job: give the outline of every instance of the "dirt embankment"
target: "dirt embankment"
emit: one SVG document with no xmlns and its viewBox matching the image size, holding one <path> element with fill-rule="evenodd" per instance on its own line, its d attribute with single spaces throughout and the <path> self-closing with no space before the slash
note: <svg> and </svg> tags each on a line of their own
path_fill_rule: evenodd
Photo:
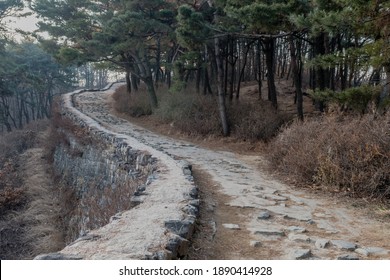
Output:
<svg viewBox="0 0 390 280">
<path fill-rule="evenodd" d="M 0 218 L 0 259 L 32 259 L 38 254 L 57 250 L 65 245 L 61 225 L 61 199 L 57 197 L 51 174 L 51 166 L 48 160 L 49 121 L 39 121 L 31 124 L 22 130 L 13 132 L 7 135 L 2 135 L 2 160 L 0 165 L 1 173 L 0 204 L 1 213 Z"/>
</svg>

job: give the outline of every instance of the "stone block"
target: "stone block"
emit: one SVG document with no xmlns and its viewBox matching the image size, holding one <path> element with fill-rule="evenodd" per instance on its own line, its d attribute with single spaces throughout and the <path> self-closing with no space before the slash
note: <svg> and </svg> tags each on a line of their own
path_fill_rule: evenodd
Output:
<svg viewBox="0 0 390 280">
<path fill-rule="evenodd" d="M 194 227 L 195 219 L 191 219 L 189 218 L 185 220 L 174 220 L 166 221 L 164 224 L 167 229 L 173 233 L 178 235 L 183 238 L 188 239 L 192 236 L 194 229 Z"/>
<path fill-rule="evenodd" d="M 312 255 L 311 250 L 309 249 L 295 249 L 297 250 L 293 250 L 288 254 L 288 258 L 290 259 L 297 260 L 301 260 L 310 258 Z"/>
<path fill-rule="evenodd" d="M 50 254 L 45 254 L 36 256 L 34 259 L 35 260 L 80 260 L 84 259 L 80 256 L 74 255 L 67 255 L 60 253 L 48 253 Z"/>
<path fill-rule="evenodd" d="M 354 243 L 348 241 L 340 240 L 330 240 L 331 244 L 338 248 L 342 250 L 353 251 L 357 248 L 357 245 Z"/>
</svg>

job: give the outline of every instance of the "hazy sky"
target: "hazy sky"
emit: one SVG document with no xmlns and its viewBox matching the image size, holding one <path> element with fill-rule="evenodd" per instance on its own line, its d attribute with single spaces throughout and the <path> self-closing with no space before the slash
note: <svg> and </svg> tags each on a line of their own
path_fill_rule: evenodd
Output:
<svg viewBox="0 0 390 280">
<path fill-rule="evenodd" d="M 12 18 L 10 23 L 9 26 L 13 28 L 17 28 L 21 29 L 25 31 L 33 31 L 37 29 L 36 25 L 37 21 L 37 19 L 34 15 L 23 18 Z"/>
</svg>

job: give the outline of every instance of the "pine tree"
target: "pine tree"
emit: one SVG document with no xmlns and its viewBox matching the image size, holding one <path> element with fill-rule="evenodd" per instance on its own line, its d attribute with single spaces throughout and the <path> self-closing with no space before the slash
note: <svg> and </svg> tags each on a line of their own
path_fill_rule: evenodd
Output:
<svg viewBox="0 0 390 280">
<path fill-rule="evenodd" d="M 4 37 L 8 29 L 5 22 L 4 21 L 5 18 L 18 15 L 22 10 L 24 6 L 23 0 L 4 0 L 0 2 L 0 37 Z"/>
<path fill-rule="evenodd" d="M 354 95 L 353 100 L 345 101 L 347 97 L 353 98 L 348 88 L 356 87 L 368 82 L 372 85 L 379 84 L 382 68 L 386 72 L 386 66 L 389 60 L 388 41 L 388 30 L 389 22 L 388 1 L 361 1 L 339 0 L 337 1 L 315 1 L 310 13 L 290 16 L 291 20 L 298 28 L 307 30 L 312 45 L 313 55 L 310 64 L 313 69 L 314 77 L 312 85 L 319 109 L 323 109 L 324 101 L 330 100 L 347 104 L 355 102 L 356 104 L 360 103 L 358 96 Z M 361 91 L 352 91 L 356 94 L 362 92 L 360 100 L 370 102 L 366 98 L 365 91 L 375 94 L 376 90 L 368 90 L 363 86 Z M 371 99 L 376 99 L 373 95 Z"/>
<path fill-rule="evenodd" d="M 130 73 L 143 81 L 147 86 L 151 107 L 157 107 L 157 99 L 154 86 L 152 69 L 154 68 L 154 76 L 159 75 L 161 59 L 159 46 L 162 40 L 169 39 L 172 33 L 171 25 L 175 22 L 171 4 L 166 1 L 158 0 L 149 1 L 143 0 L 121 1 L 111 1 L 107 0 L 95 1 L 85 0 L 81 1 L 65 0 L 67 1 L 37 0 L 33 8 L 45 20 L 40 25 L 41 30 L 49 32 L 56 40 L 64 38 L 57 56 L 64 61 L 80 63 L 88 61 L 110 61 L 123 69 L 127 74 L 127 81 L 130 82 Z"/>
<path fill-rule="evenodd" d="M 227 0 L 225 9 L 228 15 L 238 20 L 241 24 L 242 28 L 241 32 L 245 34 L 257 34 L 261 41 L 266 58 L 268 93 L 268 100 L 270 100 L 275 108 L 277 108 L 277 94 L 275 84 L 275 41 L 281 32 L 285 32 L 289 23 L 288 16 L 291 11 L 291 8 L 294 1 L 275 0 L 273 1 L 263 0 L 249 1 Z"/>
</svg>

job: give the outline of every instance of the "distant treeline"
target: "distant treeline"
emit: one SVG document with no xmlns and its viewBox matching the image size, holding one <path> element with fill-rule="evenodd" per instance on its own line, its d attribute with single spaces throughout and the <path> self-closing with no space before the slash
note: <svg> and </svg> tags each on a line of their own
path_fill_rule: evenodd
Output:
<svg viewBox="0 0 390 280">
<path fill-rule="evenodd" d="M 190 84 L 198 93 L 218 95 L 218 107 L 224 134 L 229 134 L 230 128 L 225 103 L 234 98 L 239 99 L 242 81 L 258 81 L 259 97 L 270 101 L 274 107 L 278 107 L 278 96 L 275 82 L 277 78 L 291 79 L 296 97 L 298 117 L 303 120 L 302 96 L 304 91 L 312 95 L 318 110 L 323 111 L 330 102 L 337 103 L 344 110 L 354 110 L 364 114 L 371 103 L 377 108 L 384 108 L 388 103 L 390 75 L 390 2 L 385 0 L 369 1 L 339 0 L 256 0 L 252 1 L 234 0 L 179 0 L 131 0 L 123 1 L 101 0 L 63 1 L 38 0 L 29 2 L 30 8 L 40 17 L 39 30 L 50 35 L 41 39 L 37 33 L 33 35 L 40 41 L 42 47 L 64 65 L 80 66 L 90 62 L 98 62 L 105 67 L 122 71 L 126 74 L 128 92 L 137 91 L 140 81 L 146 85 L 150 104 L 155 109 L 160 103 L 155 92 L 158 84 L 165 83 L 174 91 L 185 91 Z M 267 86 L 267 92 L 263 93 L 265 82 Z M 4 3 L 20 2 L 8 0 Z"/>
</svg>

